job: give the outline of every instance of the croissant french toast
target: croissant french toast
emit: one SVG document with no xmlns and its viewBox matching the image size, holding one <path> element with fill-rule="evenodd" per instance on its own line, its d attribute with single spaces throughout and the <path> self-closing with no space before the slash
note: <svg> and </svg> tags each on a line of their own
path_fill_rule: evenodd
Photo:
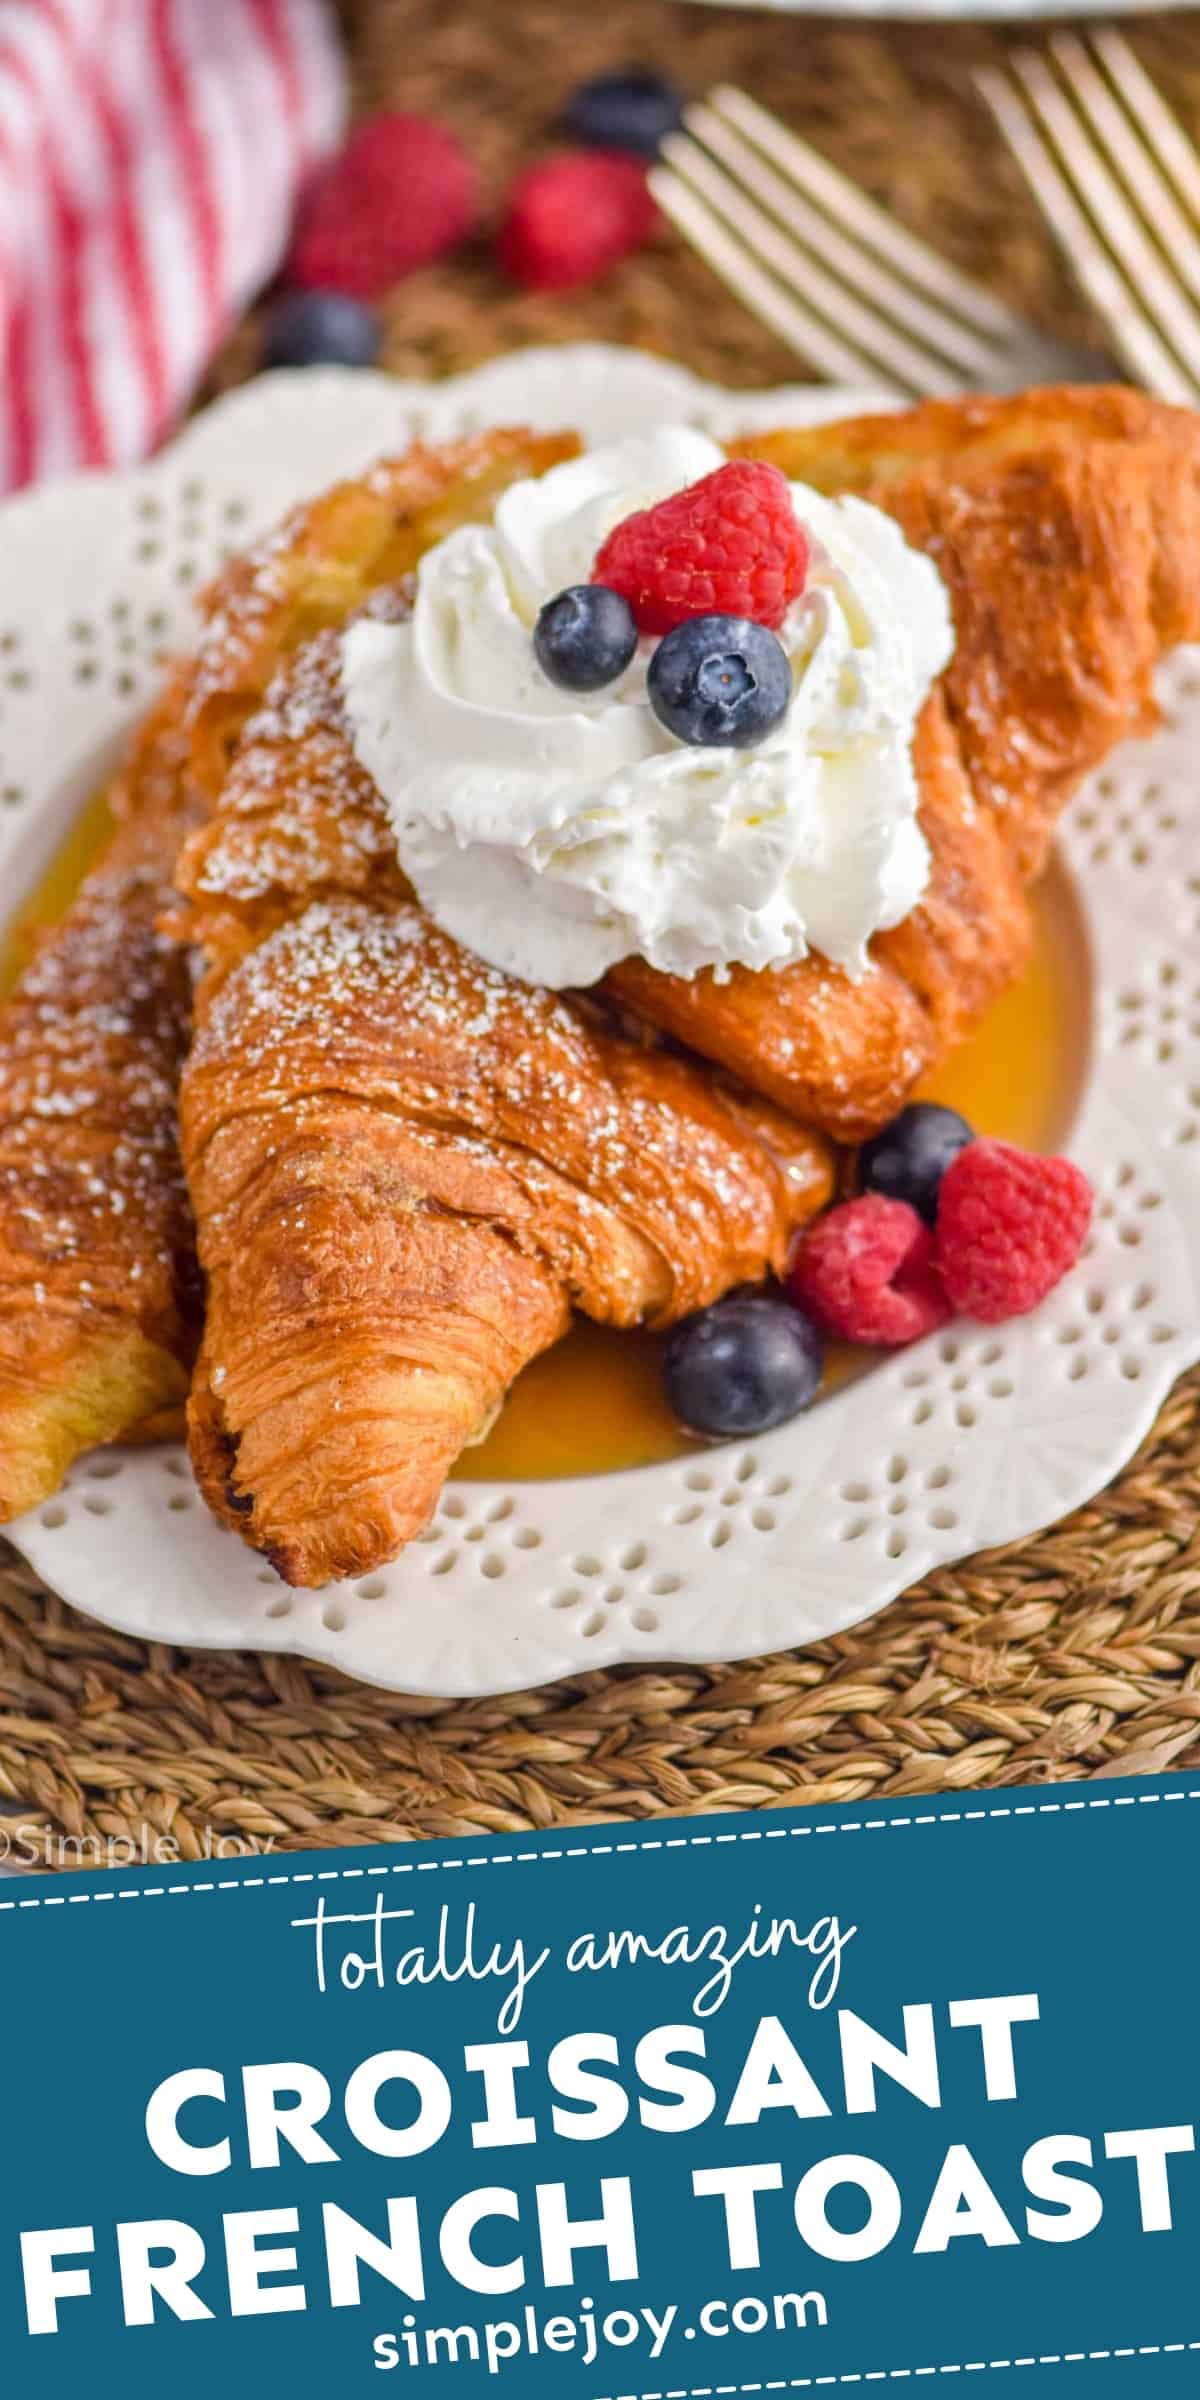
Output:
<svg viewBox="0 0 1200 2400">
<path fill-rule="evenodd" d="M 820 490 L 860 494 L 897 517 L 911 543 L 933 555 L 952 598 L 956 652 L 919 722 L 914 753 L 932 869 L 919 903 L 898 926 L 874 938 L 868 972 L 855 979 L 816 952 L 787 970 L 669 977 L 632 957 L 611 973 L 612 999 L 838 1140 L 857 1142 L 894 1115 L 914 1086 L 949 1054 L 1026 964 L 1032 933 L 1025 886 L 1042 869 L 1058 815 L 1081 779 L 1119 740 L 1154 724 L 1153 670 L 1165 650 L 1200 633 L 1200 578 L 1191 565 L 1200 507 L 1200 420 L 1129 391 L 1083 389 L 933 403 L 908 411 L 752 437 L 741 448 Z M 341 584 L 326 562 L 318 503 L 300 543 L 276 542 L 271 567 L 300 620 L 336 622 Z M 254 647 L 270 614 L 246 569 L 225 611 L 234 636 L 221 663 L 225 687 L 210 717 L 218 724 L 236 695 L 235 723 L 258 691 Z M 204 742 L 197 767 L 218 791 L 224 750 Z M 405 460 L 378 469 L 372 481 L 385 490 L 411 472 Z M 538 465 L 555 463 L 572 446 L 564 436 Z M 428 518 L 401 553 L 413 565 Z M 471 508 L 444 506 L 440 532 Z M 422 452 L 419 474 L 436 479 L 437 469 Z"/>
<path fill-rule="evenodd" d="M 910 543 L 932 555 L 952 600 L 957 647 L 918 731 L 916 761 L 933 867 L 927 891 L 908 919 L 873 942 L 870 971 L 855 982 L 815 955 L 782 973 L 670 978 L 631 960 L 610 977 L 616 996 L 748 1082 L 842 1139 L 857 1140 L 894 1115 L 919 1077 L 944 1058 L 1022 967 L 1030 923 L 1022 888 L 1044 865 L 1057 817 L 1080 781 L 1123 738 L 1150 730 L 1156 720 L 1152 672 L 1167 649 L 1200 635 L 1200 419 L 1125 389 L 1082 389 L 929 403 L 912 410 L 753 437 L 743 448 L 817 490 L 865 497 L 898 519 Z"/>
<path fill-rule="evenodd" d="M 0 1011 L 0 1523 L 53 1494 L 74 1457 L 95 1445 L 176 1429 L 198 1336 L 199 1282 L 177 1135 L 177 1082 L 191 1018 L 187 959 L 159 935 L 178 847 L 221 779 L 231 744 L 282 658 L 322 623 L 341 619 L 380 581 L 400 576 L 453 521 L 455 508 L 482 512 L 506 480 L 550 466 L 570 442 L 503 433 L 433 457 L 422 453 L 308 504 L 233 566 L 205 600 L 197 655 L 173 675 L 112 790 L 113 836 L 64 921 L 42 938 L 34 961 Z"/>
<path fill-rule="evenodd" d="M 187 1224 L 164 1096 L 176 1068 L 187 985 L 178 962 L 162 963 L 149 899 L 181 830 L 172 808 L 220 804 L 214 844 L 193 850 L 185 925 L 204 933 L 213 998 L 242 957 L 313 902 L 404 906 L 386 816 L 372 796 L 342 816 L 343 730 L 306 731 L 304 765 L 284 809 L 268 810 L 229 765 L 279 663 L 382 592 L 381 606 L 403 607 L 421 553 L 456 524 L 487 516 L 501 488 L 571 455 L 572 438 L 501 434 L 388 462 L 301 510 L 215 587 L 200 652 L 143 738 L 141 757 L 162 767 L 129 780 L 175 797 L 157 825 L 141 794 L 143 834 L 126 833 L 0 1024 L 0 1518 L 46 1495 L 76 1450 L 154 1420 L 181 1392 L 192 1338 Z M 953 601 L 958 649 L 921 717 L 914 748 L 931 874 L 915 909 L 871 944 L 869 971 L 856 979 L 814 954 L 788 970 L 679 978 L 627 959 L 605 987 L 621 1012 L 686 1044 L 769 1101 L 840 1139 L 856 1139 L 888 1118 L 1019 969 L 1030 935 L 1024 884 L 1040 868 L 1063 800 L 1116 739 L 1153 723 L 1152 670 L 1164 648 L 1200 633 L 1195 557 L 1198 499 L 1196 420 L 1129 392 L 1083 390 L 951 403 L 755 438 L 744 447 L 819 490 L 869 497 L 935 558 Z M 139 1204 L 122 1214 L 99 1204 L 83 1100 L 59 1117 L 43 1105 L 55 1056 L 76 1050 L 74 1094 L 82 1092 L 90 1032 L 64 1037 L 63 1018 L 87 1021 L 151 975 L 168 978 L 136 1037 L 154 1053 L 159 1134 L 135 1118 Z M 33 1233 L 54 1152 L 72 1189 L 37 1236 L 53 1275 L 31 1271 Z M 105 1050 L 96 1133 L 100 1148 L 113 1143 L 111 1096 L 136 1063 Z M 822 1147 L 804 1136 L 800 1180 L 825 1173 Z M 186 707 L 186 759 L 167 736 Z"/>
<path fill-rule="evenodd" d="M 1007 846 L 1025 875 L 1038 872 L 1064 802 L 1116 743 L 1157 723 L 1152 671 L 1166 651 L 1200 634 L 1200 417 L 1122 387 L 1087 387 L 927 404 L 898 416 L 863 417 L 836 427 L 781 432 L 754 446 L 787 474 L 870 500 L 898 519 L 909 541 L 932 554 L 952 598 L 958 640 L 942 686 L 967 773 L 978 798 L 1000 818 Z"/>
<path fill-rule="evenodd" d="M 405 897 L 373 789 L 355 762 L 342 724 L 337 641 L 325 636 L 297 655 L 239 741 L 216 814 L 185 851 L 179 874 L 208 970 L 197 995 L 197 1034 L 182 1086 L 182 1134 L 207 1286 L 207 1323 L 190 1406 L 194 1469 L 210 1505 L 295 1584 L 318 1584 L 378 1565 L 426 1525 L 453 1460 L 490 1419 L 520 1367 L 564 1332 L 573 1306 L 611 1325 L 667 1324 L 737 1285 L 782 1269 L 795 1229 L 830 1197 L 833 1167 L 827 1145 L 768 1106 L 722 1088 L 706 1070 L 621 1033 L 593 1009 L 514 981 L 461 949 Z"/>
<path fill-rule="evenodd" d="M 859 1141 L 892 1118 L 919 1081 L 950 1054 L 1027 964 L 1033 925 L 1023 881 L 996 818 L 976 802 L 942 693 L 934 691 L 919 720 L 913 753 L 921 796 L 919 817 L 931 854 L 930 880 L 914 911 L 896 928 L 875 938 L 867 972 L 855 979 L 816 953 L 784 971 L 753 973 L 735 966 L 721 983 L 706 971 L 688 979 L 665 976 L 639 959 L 628 960 L 610 974 L 607 987 L 615 999 L 843 1143 Z"/>
<path fill-rule="evenodd" d="M 195 817 L 188 782 L 183 677 L 175 678 L 144 728 L 110 797 L 115 825 L 104 853 L 62 924 L 43 938 L 16 989 L 0 1007 L 0 1522 L 49 1498 L 80 1451 L 156 1425 L 185 1398 L 199 1312 L 192 1230 L 177 1141 L 176 1095 L 190 1012 L 188 962 L 156 931 L 179 841 Z"/>
<path fill-rule="evenodd" d="M 401 583 L 431 546 L 460 523 L 486 519 L 502 491 L 515 480 L 541 474 L 576 450 L 574 435 L 537 435 L 525 429 L 498 429 L 435 449 L 416 444 L 397 457 L 382 459 L 363 477 L 342 482 L 292 511 L 281 526 L 234 561 L 205 596 L 205 633 L 191 682 L 189 705 L 193 775 L 210 802 L 218 797 L 240 731 L 272 680 L 280 661 L 325 628 L 343 624 L 374 590 Z"/>
<path fill-rule="evenodd" d="M 1134 395 L 1065 394 L 925 410 L 753 443 L 799 480 L 866 491 L 937 557 L 954 606 L 959 648 L 919 719 L 914 754 L 931 873 L 915 909 L 872 943 L 869 970 L 856 979 L 814 955 L 784 971 L 678 978 L 626 960 L 604 987 L 630 1019 L 675 1037 L 737 1078 L 726 1092 L 690 1062 L 633 1043 L 587 1007 L 518 984 L 463 952 L 410 903 L 383 801 L 355 757 L 344 716 L 337 595 L 311 619 L 330 628 L 299 653 L 258 719 L 244 723 L 263 611 L 249 576 L 236 597 L 225 683 L 241 695 L 231 733 L 224 698 L 202 726 L 197 768 L 210 779 L 216 810 L 184 852 L 181 923 L 209 963 L 183 1099 L 184 1142 L 208 1282 L 209 1321 L 192 1403 L 193 1452 L 202 1485 L 216 1509 L 295 1582 L 360 1572 L 423 1526 L 457 1451 L 487 1420 L 520 1364 L 558 1336 L 573 1305 L 617 1323 L 662 1322 L 773 1266 L 829 1182 L 822 1144 L 777 1113 L 851 1139 L 883 1123 L 1021 967 L 1030 937 L 1025 882 L 1040 866 L 1063 799 L 1115 739 L 1152 721 L 1152 667 L 1167 644 L 1200 628 L 1165 493 L 1173 479 L 1188 485 L 1178 522 L 1191 523 L 1196 428 Z M 305 558 L 284 543 L 272 555 L 298 622 L 305 618 Z M 411 604 L 410 553 L 373 610 L 402 617 Z M 662 1119 L 650 1152 L 626 1111 L 631 1095 Z M 648 1192 L 644 1169 L 665 1143 L 672 1170 Z M 595 1142 L 596 1108 L 614 1129 L 612 1147 Z M 378 472 L 393 491 L 406 475 L 402 461 Z"/>
</svg>

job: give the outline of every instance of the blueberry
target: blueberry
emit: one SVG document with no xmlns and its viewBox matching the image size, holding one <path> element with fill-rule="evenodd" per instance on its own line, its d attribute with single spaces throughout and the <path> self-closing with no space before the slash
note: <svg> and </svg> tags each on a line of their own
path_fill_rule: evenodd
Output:
<svg viewBox="0 0 1200 2400">
<path fill-rule="evenodd" d="M 534 647 L 539 662 L 549 679 L 561 687 L 578 691 L 594 691 L 615 679 L 628 666 L 637 647 L 638 631 L 630 606 L 621 595 L 604 585 L 585 584 L 566 588 L 542 607 L 535 626 Z"/>
<path fill-rule="evenodd" d="M 668 1400 L 677 1418 L 691 1430 L 719 1438 L 758 1434 L 792 1417 L 810 1404 L 822 1380 L 823 1358 L 820 1337 L 808 1318 L 786 1303 L 763 1294 L 738 1294 L 723 1300 L 683 1321 L 670 1336 L 663 1375 Z"/>
<path fill-rule="evenodd" d="M 691 745 L 746 748 L 762 740 L 785 716 L 792 693 L 792 670 L 781 644 L 770 630 L 746 618 L 713 614 L 690 619 L 665 636 L 653 654 L 648 671 L 648 692 L 656 716 L 680 740 Z"/>
<path fill-rule="evenodd" d="M 325 363 L 367 367 L 379 356 L 380 332 L 375 314 L 361 303 L 337 291 L 312 289 L 293 292 L 277 303 L 267 324 L 263 358 L 268 367 L 303 367 Z"/>
<path fill-rule="evenodd" d="M 907 1202 L 931 1225 L 935 1222 L 941 1181 L 955 1156 L 975 1138 L 972 1127 L 956 1111 L 930 1103 L 914 1103 L 905 1108 L 892 1122 L 862 1148 L 859 1155 L 859 1178 L 862 1189 Z"/>
<path fill-rule="evenodd" d="M 588 146 L 629 150 L 647 156 L 656 156 L 666 135 L 680 127 L 684 104 L 682 94 L 674 84 L 650 70 L 632 68 L 602 75 L 577 88 L 563 117 L 566 129 L 576 140 Z"/>
</svg>

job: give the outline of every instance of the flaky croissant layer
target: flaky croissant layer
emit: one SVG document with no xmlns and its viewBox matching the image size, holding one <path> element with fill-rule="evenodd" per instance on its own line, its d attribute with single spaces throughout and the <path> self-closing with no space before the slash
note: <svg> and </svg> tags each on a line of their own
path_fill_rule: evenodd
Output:
<svg viewBox="0 0 1200 2400">
<path fill-rule="evenodd" d="M 115 823 L 107 849 L 62 924 L 44 937 L 16 989 L 0 1007 L 0 1523 L 49 1499 L 80 1452 L 155 1425 L 184 1402 L 198 1329 L 199 1299 L 191 1221 L 176 1132 L 177 1085 L 191 1017 L 188 962 L 157 931 L 175 852 L 193 818 L 183 726 L 184 682 L 176 678 L 142 731 L 112 795 Z"/>
<path fill-rule="evenodd" d="M 558 997 L 516 983 L 463 951 L 411 904 L 343 898 L 311 903 L 199 996 L 199 1031 L 184 1081 L 182 1125 L 208 1292 L 207 1328 L 191 1404 L 194 1464 L 208 1500 L 293 1582 L 317 1584 L 376 1565 L 425 1526 L 460 1449 L 486 1425 L 521 1366 L 564 1332 L 573 1306 L 614 1325 L 666 1324 L 736 1285 L 782 1269 L 794 1228 L 830 1195 L 831 1163 L 821 1144 L 760 1103 L 740 1103 L 690 1062 L 628 1040 Z"/>
</svg>

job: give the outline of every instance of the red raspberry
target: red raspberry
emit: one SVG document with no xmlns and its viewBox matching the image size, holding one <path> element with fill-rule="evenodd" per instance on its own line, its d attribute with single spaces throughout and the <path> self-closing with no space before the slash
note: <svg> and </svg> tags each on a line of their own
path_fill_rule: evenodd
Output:
<svg viewBox="0 0 1200 2400">
<path fill-rule="evenodd" d="M 625 153 L 596 150 L 564 153 L 535 164 L 518 178 L 509 196 L 508 212 L 496 245 L 501 264 L 516 281 L 534 290 L 562 290 L 601 275 L 649 237 L 657 212 L 649 188 L 646 164 Z"/>
<path fill-rule="evenodd" d="M 615 589 L 626 598 L 643 633 L 664 634 L 689 619 L 714 613 L 748 618 L 778 630 L 789 607 L 804 589 L 810 545 L 795 515 L 788 483 L 779 469 L 762 462 L 731 462 L 651 508 L 633 514 L 615 527 L 598 554 L 591 579 Z"/>
<path fill-rule="evenodd" d="M 479 189 L 475 169 L 455 135 L 444 124 L 389 111 L 358 124 L 339 156 L 317 175 L 301 205 L 287 271 L 293 285 L 336 290 L 367 301 L 466 236 L 479 216 Z"/>
<path fill-rule="evenodd" d="M 871 1192 L 834 1207 L 803 1240 L 790 1271 L 788 1286 L 792 1298 L 826 1333 L 853 1343 L 900 1346 L 942 1326 L 952 1313 L 934 1263 L 934 1237 L 914 1209 L 904 1202 Z"/>
<path fill-rule="evenodd" d="M 1090 1184 L 1079 1168 L 1066 1159 L 1034 1156 L 997 1140 L 976 1140 L 954 1158 L 941 1183 L 936 1224 L 936 1258 L 947 1291 L 958 1312 L 992 1324 L 1030 1311 L 1044 1299 L 1077 1260 L 1090 1226 L 1093 1200 Z"/>
</svg>

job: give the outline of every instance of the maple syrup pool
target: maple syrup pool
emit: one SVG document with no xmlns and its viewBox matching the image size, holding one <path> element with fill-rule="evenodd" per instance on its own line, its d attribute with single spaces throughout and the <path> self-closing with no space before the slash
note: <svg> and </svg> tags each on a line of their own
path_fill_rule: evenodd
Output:
<svg viewBox="0 0 1200 2400">
<path fill-rule="evenodd" d="M 1091 972 L 1086 932 L 1070 881 L 1060 865 L 1054 863 L 1033 896 L 1035 938 L 1030 964 L 1023 978 L 998 1002 L 972 1038 L 919 1093 L 956 1108 L 984 1133 L 1044 1152 L 1062 1147 L 1074 1119 L 1085 1079 L 1089 1033 Z M 454 1478 L 511 1482 L 614 1471 L 659 1461 L 711 1447 L 681 1431 L 666 1405 L 661 1386 L 662 1335 L 612 1331 L 581 1320 L 566 1339 L 523 1371 L 489 1434 L 459 1460 Z M 0 995 L 20 972 L 40 931 L 60 916 L 104 845 L 109 820 L 102 796 L 86 808 L 40 885 L 18 912 L 0 946 Z M 828 1359 L 826 1392 L 870 1366 L 871 1353 L 834 1350 Z"/>
</svg>

